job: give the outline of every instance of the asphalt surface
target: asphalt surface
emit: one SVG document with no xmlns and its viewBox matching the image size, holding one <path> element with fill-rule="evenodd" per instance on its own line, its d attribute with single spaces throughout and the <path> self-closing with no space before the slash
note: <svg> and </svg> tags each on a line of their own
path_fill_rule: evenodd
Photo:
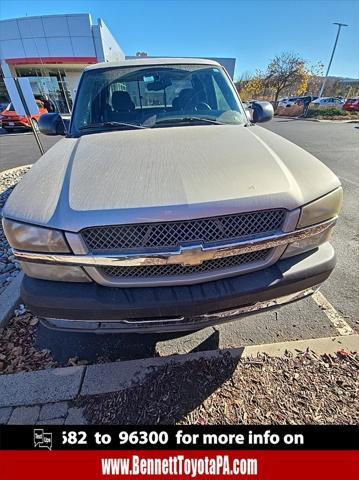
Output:
<svg viewBox="0 0 359 480">
<path fill-rule="evenodd" d="M 208 328 L 192 334 L 182 335 L 117 335 L 69 334 L 51 331 L 40 325 L 38 333 L 38 344 L 43 348 L 49 348 L 60 362 L 74 356 L 89 360 L 99 356 L 114 360 L 119 358 L 126 359 L 229 347 L 240 347 L 245 345 L 271 343 L 282 341 L 325 337 L 338 335 L 338 330 L 328 312 L 310 298 L 274 311 L 251 316 L 221 326 Z M 338 264 L 330 279 L 322 286 L 321 292 L 333 307 L 334 315 L 343 320 L 355 331 L 359 331 L 359 305 L 358 278 L 359 274 L 358 245 L 359 206 L 357 201 L 359 192 L 359 125 L 311 122 L 301 120 L 275 119 L 264 126 L 285 137 L 315 155 L 336 173 L 342 181 L 344 192 L 344 206 L 332 240 L 338 255 Z M 0 134 L 0 171 L 34 162 L 39 155 L 35 141 L 31 134 Z M 42 137 L 47 148 L 58 141 L 59 137 Z"/>
<path fill-rule="evenodd" d="M 313 154 L 331 169 L 340 179 L 343 185 L 344 197 L 343 208 L 338 221 L 332 241 L 336 251 L 338 259 L 336 268 L 328 281 L 322 285 L 321 291 L 335 308 L 353 328 L 358 329 L 359 311 L 359 257 L 358 253 L 359 229 L 359 123 L 347 123 L 343 124 L 301 121 L 286 119 L 277 119 L 267 124 L 269 129 L 295 143 Z"/>
<path fill-rule="evenodd" d="M 9 169 L 16 167 L 34 163 L 41 155 L 34 136 L 32 132 L 14 131 L 14 133 L 7 133 L 2 129 L 0 127 L 0 172 Z M 43 145 L 45 151 L 46 151 L 63 137 L 56 136 L 52 137 L 40 134 L 40 139 Z"/>
</svg>

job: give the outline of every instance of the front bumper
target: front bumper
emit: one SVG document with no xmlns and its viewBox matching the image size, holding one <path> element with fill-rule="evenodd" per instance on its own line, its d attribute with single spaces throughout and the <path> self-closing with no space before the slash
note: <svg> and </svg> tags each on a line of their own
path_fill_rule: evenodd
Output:
<svg viewBox="0 0 359 480">
<path fill-rule="evenodd" d="M 10 129 L 17 128 L 24 128 L 29 129 L 31 128 L 27 121 L 15 120 L 2 120 L 4 121 L 0 122 L 0 127 L 5 129 L 10 128 Z"/>
<path fill-rule="evenodd" d="M 145 333 L 194 330 L 236 319 L 241 316 L 273 308 L 309 295 L 324 281 L 328 278 L 335 265 L 335 253 L 330 243 L 325 243 L 314 251 L 279 261 L 266 269 L 237 276 L 195 285 L 129 288 L 111 288 L 93 283 L 87 284 L 64 283 L 38 280 L 25 276 L 22 284 L 21 295 L 24 302 L 33 313 L 46 319 L 49 326 L 74 330 L 87 330 L 103 333 L 114 331 Z"/>
</svg>

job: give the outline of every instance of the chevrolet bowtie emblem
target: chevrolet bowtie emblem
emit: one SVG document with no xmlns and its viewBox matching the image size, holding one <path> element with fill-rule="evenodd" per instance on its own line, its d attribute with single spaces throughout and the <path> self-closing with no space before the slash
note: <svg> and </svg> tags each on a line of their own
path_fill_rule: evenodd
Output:
<svg viewBox="0 0 359 480">
<path fill-rule="evenodd" d="M 180 247 L 180 253 L 175 255 L 171 256 L 168 263 L 173 264 L 179 264 L 185 266 L 190 266 L 201 265 L 206 258 L 206 255 L 204 254 L 202 245 L 194 245 L 190 246 Z"/>
</svg>

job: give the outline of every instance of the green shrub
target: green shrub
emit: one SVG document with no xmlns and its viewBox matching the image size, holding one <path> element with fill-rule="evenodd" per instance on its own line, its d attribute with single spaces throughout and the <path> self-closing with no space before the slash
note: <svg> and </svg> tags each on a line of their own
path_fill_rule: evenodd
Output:
<svg viewBox="0 0 359 480">
<path fill-rule="evenodd" d="M 311 118 L 320 117 L 346 116 L 350 116 L 350 112 L 341 109 L 333 108 L 317 108 L 315 109 L 309 109 L 308 112 L 307 117 Z"/>
</svg>

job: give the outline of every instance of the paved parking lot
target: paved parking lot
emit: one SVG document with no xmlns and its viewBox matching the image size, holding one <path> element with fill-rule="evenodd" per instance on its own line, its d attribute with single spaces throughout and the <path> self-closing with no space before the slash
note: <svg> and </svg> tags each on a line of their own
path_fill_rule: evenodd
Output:
<svg viewBox="0 0 359 480">
<path fill-rule="evenodd" d="M 331 277 L 323 286 L 319 295 L 291 305 L 286 306 L 279 310 L 256 315 L 221 326 L 209 328 L 193 334 L 171 337 L 167 336 L 111 335 L 98 336 L 87 334 L 68 334 L 50 331 L 40 326 L 38 333 L 38 344 L 53 351 L 54 357 L 61 361 L 74 356 L 91 359 L 95 356 L 102 354 L 112 359 L 123 358 L 137 358 L 175 353 L 183 353 L 195 350 L 211 350 L 216 348 L 239 347 L 246 345 L 269 343 L 291 340 L 315 338 L 351 334 L 359 331 L 358 252 L 358 239 L 359 212 L 357 200 L 359 192 L 359 124 L 344 124 L 324 123 L 285 119 L 276 119 L 264 126 L 285 137 L 314 154 L 334 171 L 341 179 L 344 189 L 344 205 L 333 240 L 338 256 L 338 265 Z M 1 162 L 0 171 L 17 166 L 32 163 L 39 156 L 35 142 L 30 134 L 0 135 Z M 59 139 L 56 137 L 42 137 L 47 148 Z"/>
<path fill-rule="evenodd" d="M 350 325 L 354 329 L 359 330 L 359 284 L 358 280 L 359 274 L 359 207 L 358 203 L 359 191 L 359 124 L 351 123 L 341 124 L 291 120 L 287 119 L 278 119 L 267 124 L 269 129 L 294 142 L 314 155 L 335 172 L 342 182 L 344 193 L 344 201 L 343 208 L 336 227 L 332 242 L 336 250 L 338 259 L 337 266 L 329 280 L 323 286 L 321 291 L 335 308 Z"/>
<path fill-rule="evenodd" d="M 39 158 L 40 154 L 39 150 L 32 132 L 26 132 L 16 131 L 13 133 L 7 133 L 2 129 L 0 127 L 0 172 L 12 168 L 34 163 Z M 62 137 L 52 137 L 39 134 L 45 150 L 47 150 L 58 141 Z"/>
</svg>

